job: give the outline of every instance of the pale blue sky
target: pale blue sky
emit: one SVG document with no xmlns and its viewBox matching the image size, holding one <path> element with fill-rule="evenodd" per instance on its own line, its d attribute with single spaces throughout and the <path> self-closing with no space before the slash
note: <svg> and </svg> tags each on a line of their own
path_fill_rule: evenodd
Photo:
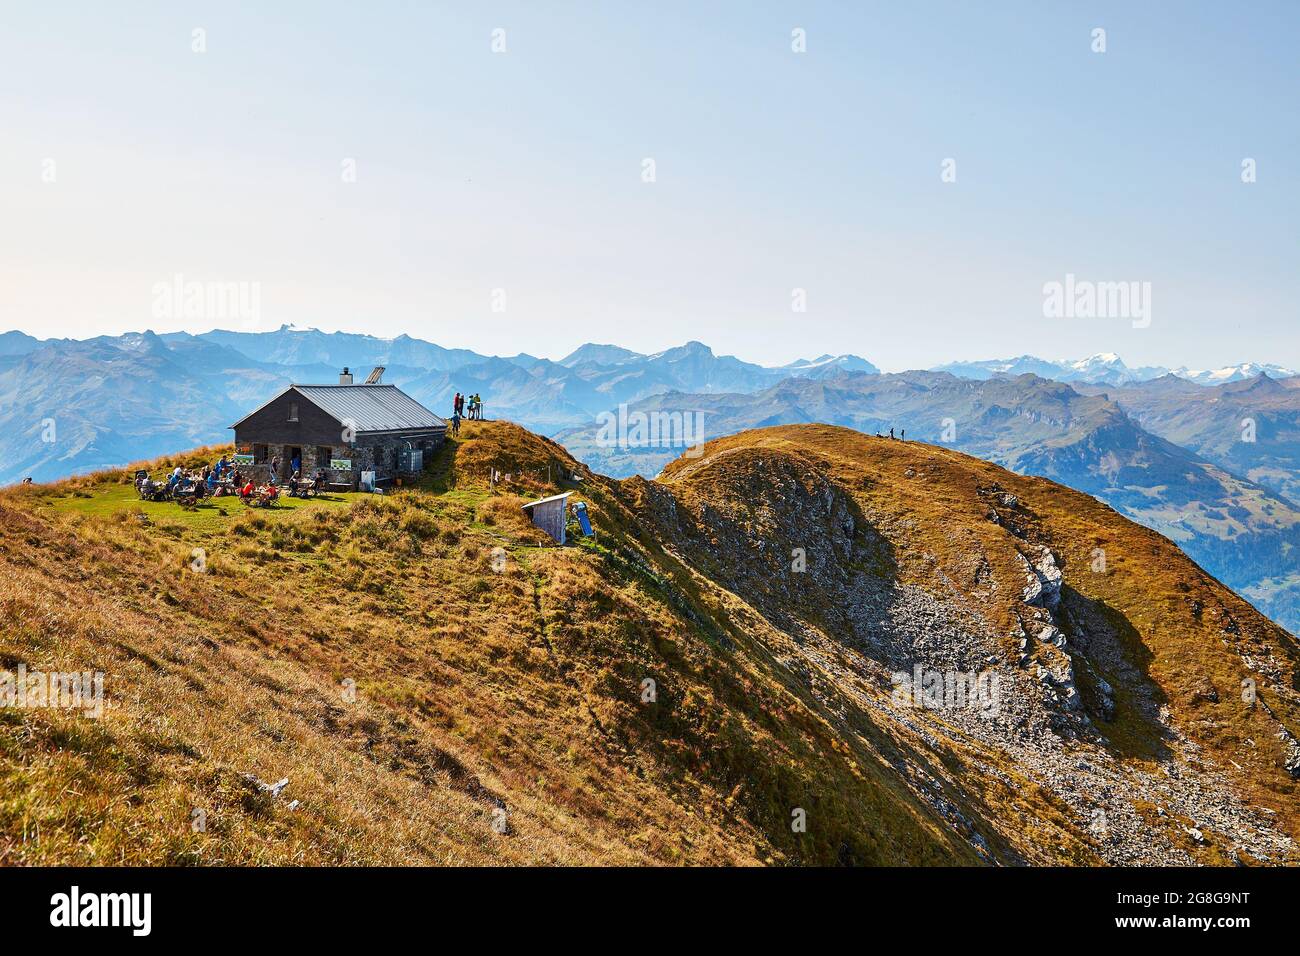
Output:
<svg viewBox="0 0 1300 956">
<path fill-rule="evenodd" d="M 67 336 L 235 324 L 155 318 L 151 288 L 178 273 L 191 280 L 259 282 L 262 328 L 288 323 L 422 338 L 486 352 L 559 356 L 589 339 L 652 351 L 693 338 L 752 360 L 774 363 L 823 352 L 857 352 L 889 370 L 1029 352 L 1057 358 L 1114 350 L 1132 364 L 1214 366 L 1250 359 L 1300 366 L 1300 4 L 1292 3 L 445 3 L 294 3 L 5 4 L 0 23 L 0 327 Z M 1092 280 L 1152 283 L 1152 324 L 1143 330 L 1122 319 L 1044 319 L 1041 286 L 1070 272 Z M 1258 161 L 1258 183 L 1240 182 L 1242 158 Z M 807 289 L 808 313 L 791 313 L 793 288 Z M 1107 30 L 1107 53 L 1091 52 L 1092 28 Z M 807 30 L 807 53 L 790 51 L 794 27 Z M 207 53 L 191 52 L 193 28 L 206 29 Z M 940 182 L 940 163 L 955 158 L 957 182 Z M 641 182 L 643 158 L 656 160 L 657 183 Z M 505 29 L 507 53 L 491 52 L 492 29 Z M 341 182 L 341 163 L 356 158 L 357 182 Z M 490 311 L 494 288 L 506 290 L 506 312 Z M 56 182 L 42 182 L 45 159 L 55 160 Z"/>
</svg>

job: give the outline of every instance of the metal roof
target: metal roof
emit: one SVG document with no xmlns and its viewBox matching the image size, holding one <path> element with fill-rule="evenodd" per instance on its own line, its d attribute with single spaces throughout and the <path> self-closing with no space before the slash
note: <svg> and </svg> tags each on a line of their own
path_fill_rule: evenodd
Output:
<svg viewBox="0 0 1300 956">
<path fill-rule="evenodd" d="M 339 421 L 353 423 L 357 432 L 398 431 L 444 427 L 446 422 L 392 384 L 351 384 L 347 385 L 294 385 L 294 389 L 318 407 Z"/>
<path fill-rule="evenodd" d="M 351 424 L 357 432 L 384 432 L 422 430 L 445 428 L 446 422 L 392 384 L 348 384 L 344 385 L 291 385 L 231 427 L 236 427 L 288 391 L 295 391 L 339 422 Z"/>
<path fill-rule="evenodd" d="M 559 494 L 527 503 L 521 506 L 525 510 L 541 504 L 565 499 L 573 493 L 571 491 Z"/>
</svg>

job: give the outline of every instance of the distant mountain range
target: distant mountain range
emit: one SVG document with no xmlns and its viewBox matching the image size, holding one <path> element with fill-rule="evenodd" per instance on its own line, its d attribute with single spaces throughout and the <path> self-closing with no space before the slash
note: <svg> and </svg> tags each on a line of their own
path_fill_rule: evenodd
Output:
<svg viewBox="0 0 1300 956">
<path fill-rule="evenodd" d="M 1152 381 L 1119 387 L 1075 384 L 1077 392 L 1108 395 L 1144 428 L 1292 500 L 1300 503 L 1300 376 L 1277 380 L 1262 372 L 1250 379 L 1241 379 L 1214 386 L 1199 386 L 1171 374 Z"/>
<path fill-rule="evenodd" d="M 183 447 L 229 439 L 228 425 L 291 382 L 333 382 L 344 366 L 364 375 L 373 366 L 386 365 L 385 378 L 436 411 L 449 412 L 455 391 L 481 393 L 490 416 L 511 419 L 544 434 L 587 422 L 601 412 L 661 391 L 717 392 L 758 391 L 790 376 L 823 376 L 844 370 L 877 371 L 871 363 L 854 355 L 822 356 L 773 369 L 715 353 L 698 341 L 647 356 L 611 345 L 586 344 L 558 362 L 527 355 L 500 357 L 444 347 L 405 335 L 391 339 L 286 327 L 263 333 L 216 330 L 203 334 L 143 332 L 84 340 L 40 340 L 20 332 L 0 333 L 0 483 L 11 483 L 28 475 L 41 482 L 162 454 Z"/>
<path fill-rule="evenodd" d="M 1152 366 L 1129 368 L 1115 353 L 1103 353 L 1081 360 L 1052 361 L 1026 355 L 1011 359 L 954 362 L 935 367 L 932 371 L 944 371 L 961 377 L 980 380 L 1001 376 L 1032 374 L 1057 381 L 1118 385 L 1146 382 L 1170 375 L 1203 385 L 1215 385 L 1251 379 L 1263 373 L 1275 378 L 1294 377 L 1298 372 L 1281 366 L 1251 362 L 1209 370 L 1195 370 L 1184 367 L 1173 369 Z"/>
<path fill-rule="evenodd" d="M 227 426 L 296 377 L 292 369 L 258 362 L 220 345 L 198 339 L 166 341 L 150 332 L 110 338 L 46 343 L 36 350 L 0 359 L 0 483 L 11 483 L 29 475 L 39 482 L 159 455 L 164 448 L 180 449 L 227 439 Z"/>
<path fill-rule="evenodd" d="M 592 424 L 600 414 L 664 393 L 728 395 L 761 393 L 788 379 L 823 380 L 851 373 L 874 375 L 879 371 L 869 360 L 853 355 L 822 355 L 773 368 L 717 354 L 699 341 L 647 355 L 611 344 L 587 343 L 558 361 L 522 354 L 504 357 L 445 347 L 406 335 L 391 338 L 284 326 L 268 333 L 216 330 L 202 334 L 145 332 L 83 340 L 37 338 L 15 330 L 0 335 L 0 484 L 26 477 L 47 480 L 165 453 L 185 444 L 226 440 L 230 423 L 290 382 L 333 382 L 344 365 L 363 375 L 372 365 L 386 365 L 385 381 L 395 383 L 435 410 L 448 410 L 455 391 L 482 393 L 490 416 L 509 418 L 548 436 Z M 1300 451 L 1271 444 L 1245 448 L 1232 441 L 1234 404 L 1214 402 L 1217 392 L 1206 388 L 1195 413 L 1177 400 L 1171 382 L 1236 383 L 1263 370 L 1276 377 L 1290 374 L 1287 369 L 1250 363 L 1212 371 L 1129 369 L 1116 355 L 1098 355 L 1081 361 L 1055 362 L 1028 356 L 1005 360 L 953 363 L 939 369 L 966 380 L 1010 379 L 1026 373 L 1087 388 L 1125 387 L 1122 404 L 1154 432 L 1286 494 L 1300 496 L 1292 480 Z M 1288 402 L 1300 396 L 1281 386 L 1284 398 L 1260 413 L 1259 427 L 1265 435 L 1289 434 Z"/>
</svg>

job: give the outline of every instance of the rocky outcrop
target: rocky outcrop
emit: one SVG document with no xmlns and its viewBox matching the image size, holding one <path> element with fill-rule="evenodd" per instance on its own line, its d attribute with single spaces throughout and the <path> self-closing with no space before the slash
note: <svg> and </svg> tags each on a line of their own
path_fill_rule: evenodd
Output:
<svg viewBox="0 0 1300 956">
<path fill-rule="evenodd" d="M 1014 792 L 1032 780 L 1068 809 L 1099 858 L 1107 862 L 1183 864 L 1241 858 L 1278 861 L 1298 853 L 1291 838 L 1242 801 L 1222 774 L 1249 758 L 1234 749 L 1235 762 L 1192 734 L 1212 725 L 1226 698 L 1221 688 L 1196 695 L 1192 717 L 1180 710 L 1188 698 L 1185 681 L 1151 662 L 1171 631 L 1211 632 L 1219 606 L 1193 566 L 1170 568 L 1181 557 L 1169 542 L 1129 527 L 1111 511 L 1088 513 L 1082 501 L 1052 499 L 1039 483 L 973 469 L 942 449 L 842 437 L 840 430 L 812 428 L 755 431 L 751 440 L 719 439 L 701 458 L 672 465 L 658 483 L 677 503 L 658 502 L 674 552 L 743 599 L 746 607 L 792 638 L 777 654 L 783 666 L 804 677 L 828 716 L 848 721 L 855 705 L 871 712 L 871 725 L 899 732 L 922 750 L 979 762 L 967 745 L 973 738 L 1001 757 L 981 771 Z M 1011 863 L 963 786 L 960 770 L 947 777 L 941 767 L 894 760 L 909 787 L 981 855 Z M 950 706 L 926 677 L 982 675 L 997 677 L 995 706 L 988 708 Z M 1194 645 L 1209 654 L 1230 641 L 1243 643 L 1246 664 L 1264 660 L 1261 627 L 1249 610 L 1231 604 L 1233 615 L 1252 622 L 1249 643 L 1231 633 Z M 1112 736 L 1122 732 L 1159 756 L 1139 768 L 1120 758 Z M 1187 598 L 1152 623 L 1149 596 L 1159 588 Z M 1086 563 L 1093 544 L 1109 546 L 1116 558 L 1108 575 Z M 1279 652 L 1269 683 L 1284 684 L 1285 662 Z M 872 688 L 897 691 L 900 671 L 913 693 L 873 695 Z M 789 554 L 806 550 L 806 566 L 791 574 Z M 917 706 L 915 688 L 924 685 L 937 699 Z M 1300 767 L 1300 752 L 1289 750 L 1287 768 Z M 1199 609 L 1175 620 L 1174 615 L 1194 601 Z M 1049 855 L 1067 851 L 1055 841 Z"/>
<path fill-rule="evenodd" d="M 1076 684 L 1072 654 L 1066 634 L 1057 625 L 1054 615 L 1060 604 L 1063 575 L 1051 550 L 1041 545 L 1037 554 L 1031 558 L 1019 551 L 1015 553 L 1025 578 L 1020 599 L 1028 606 L 1025 627 L 1035 636 L 1038 647 L 1035 655 L 1028 655 L 1027 641 L 1022 646 L 1022 663 L 1028 663 L 1028 656 L 1038 657 L 1035 673 L 1053 700 L 1069 712 L 1079 711 L 1083 704 Z"/>
<path fill-rule="evenodd" d="M 1026 580 L 1022 596 L 1025 603 L 1053 610 L 1059 605 L 1063 576 L 1050 549 L 1042 547 L 1037 558 L 1032 561 L 1022 553 L 1016 554 L 1025 570 Z"/>
</svg>

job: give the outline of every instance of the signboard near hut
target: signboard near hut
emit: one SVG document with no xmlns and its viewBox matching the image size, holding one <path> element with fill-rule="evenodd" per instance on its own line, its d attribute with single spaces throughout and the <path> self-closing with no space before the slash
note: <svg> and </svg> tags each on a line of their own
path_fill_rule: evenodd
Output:
<svg viewBox="0 0 1300 956">
<path fill-rule="evenodd" d="M 352 460 L 348 459 L 331 459 L 329 467 L 334 470 L 350 471 L 352 468 Z"/>
</svg>

